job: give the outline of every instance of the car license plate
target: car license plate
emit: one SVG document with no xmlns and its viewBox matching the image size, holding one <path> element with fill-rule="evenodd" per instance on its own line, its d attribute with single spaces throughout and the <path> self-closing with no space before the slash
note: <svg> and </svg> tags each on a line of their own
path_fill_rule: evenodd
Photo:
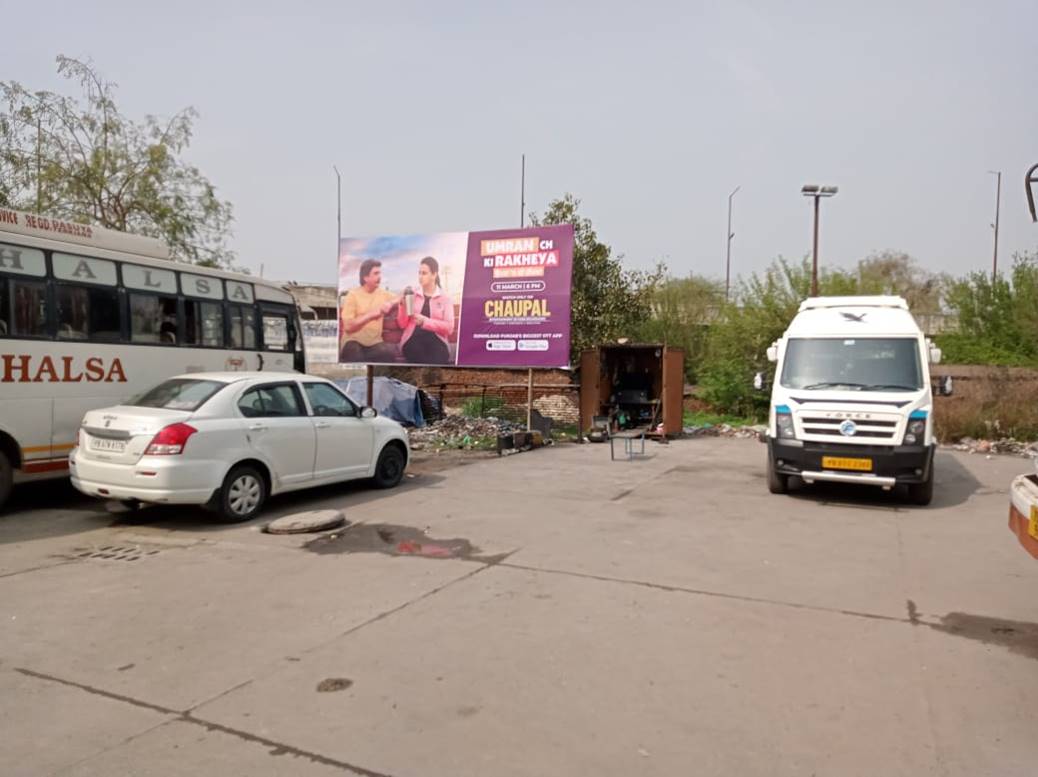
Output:
<svg viewBox="0 0 1038 777">
<path fill-rule="evenodd" d="M 1031 505 L 1028 526 L 1028 534 L 1033 538 L 1038 539 L 1038 506 Z"/>
<path fill-rule="evenodd" d="M 823 469 L 831 469 L 861 471 L 871 471 L 873 468 L 872 460 L 867 458 L 856 458 L 834 457 L 824 456 L 822 459 L 822 465 Z"/>
<path fill-rule="evenodd" d="M 91 450 L 99 451 L 120 453 L 124 452 L 126 445 L 126 441 L 106 438 L 91 438 L 89 446 Z"/>
</svg>

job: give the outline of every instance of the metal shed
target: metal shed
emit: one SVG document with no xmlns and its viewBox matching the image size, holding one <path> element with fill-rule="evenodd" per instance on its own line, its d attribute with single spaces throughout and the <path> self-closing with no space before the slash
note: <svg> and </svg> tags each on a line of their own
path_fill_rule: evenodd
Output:
<svg viewBox="0 0 1038 777">
<path fill-rule="evenodd" d="M 684 349 L 660 344 L 605 344 L 582 352 L 580 364 L 580 399 L 582 434 L 590 431 L 596 419 L 606 418 L 611 430 L 642 428 L 652 435 L 662 422 L 664 435 L 673 436 L 680 434 L 682 429 L 684 376 Z"/>
</svg>

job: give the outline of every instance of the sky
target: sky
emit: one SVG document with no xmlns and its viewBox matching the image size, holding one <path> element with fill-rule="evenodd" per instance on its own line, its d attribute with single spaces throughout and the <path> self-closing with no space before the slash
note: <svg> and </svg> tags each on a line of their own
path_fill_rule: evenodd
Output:
<svg viewBox="0 0 1038 777">
<path fill-rule="evenodd" d="M 837 185 L 840 194 L 822 203 L 820 262 L 847 268 L 876 250 L 906 251 L 926 269 L 956 274 L 991 269 L 996 180 L 988 171 L 1003 170 L 998 263 L 1008 268 L 1013 253 L 1038 248 L 1038 229 L 1027 212 L 1022 178 L 1038 157 L 1038 3 L 1021 1 L 723 2 L 394 2 L 61 2 L 41 6 L 4 1 L 0 77 L 35 89 L 74 90 L 55 74 L 57 53 L 91 60 L 104 77 L 119 84 L 118 101 L 125 114 L 168 116 L 189 105 L 200 112 L 188 156 L 235 208 L 233 245 L 241 265 L 270 279 L 336 283 L 336 179 L 333 164 L 342 174 L 342 233 L 345 237 L 517 227 L 520 216 L 520 159 L 526 154 L 526 211 L 541 212 L 553 198 L 572 192 L 604 241 L 634 269 L 665 261 L 672 274 L 724 278 L 728 194 L 740 186 L 733 200 L 732 275 L 761 271 L 777 257 L 798 258 L 811 252 L 811 202 L 800 195 L 802 184 Z"/>
</svg>

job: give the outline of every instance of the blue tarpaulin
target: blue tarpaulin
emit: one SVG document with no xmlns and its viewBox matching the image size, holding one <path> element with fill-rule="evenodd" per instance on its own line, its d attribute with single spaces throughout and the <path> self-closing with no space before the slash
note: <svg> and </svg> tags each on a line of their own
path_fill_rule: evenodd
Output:
<svg viewBox="0 0 1038 777">
<path fill-rule="evenodd" d="M 374 407 L 378 413 L 408 426 L 423 427 L 425 424 L 418 389 L 414 386 L 389 377 L 376 377 L 374 381 L 372 399 Z M 367 394 L 367 379 L 362 377 L 333 381 L 357 404 L 362 406 L 366 404 Z"/>
</svg>

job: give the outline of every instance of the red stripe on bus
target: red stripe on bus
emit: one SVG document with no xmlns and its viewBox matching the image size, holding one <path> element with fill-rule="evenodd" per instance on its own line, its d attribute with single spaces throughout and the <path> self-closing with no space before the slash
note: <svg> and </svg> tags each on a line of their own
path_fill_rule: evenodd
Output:
<svg viewBox="0 0 1038 777">
<path fill-rule="evenodd" d="M 69 464 L 67 459 L 63 459 L 58 461 L 36 462 L 25 462 L 21 468 L 24 473 L 29 474 L 54 471 L 64 470 L 69 468 Z"/>
</svg>

